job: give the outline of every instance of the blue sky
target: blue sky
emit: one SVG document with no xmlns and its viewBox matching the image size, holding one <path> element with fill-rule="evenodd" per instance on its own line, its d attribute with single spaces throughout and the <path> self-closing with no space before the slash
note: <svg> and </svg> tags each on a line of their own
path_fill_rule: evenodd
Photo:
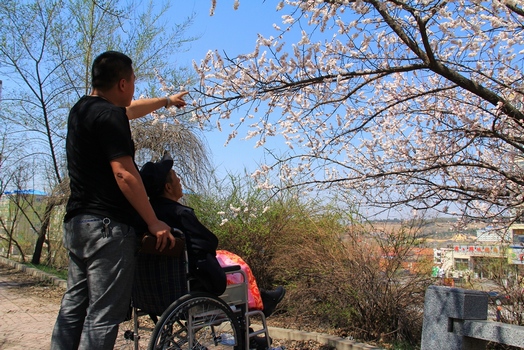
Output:
<svg viewBox="0 0 524 350">
<path fill-rule="evenodd" d="M 232 57 L 242 53 L 248 53 L 253 51 L 258 33 L 266 36 L 275 35 L 274 23 L 281 24 L 281 18 L 283 11 L 276 12 L 277 1 L 241 0 L 239 9 L 233 10 L 233 0 L 218 0 L 214 15 L 210 17 L 211 0 L 187 0 L 174 3 L 171 10 L 176 21 L 181 20 L 194 12 L 196 16 L 194 23 L 187 33 L 190 36 L 199 36 L 199 39 L 189 44 L 187 52 L 177 53 L 176 58 L 177 64 L 191 66 L 192 59 L 199 62 L 209 50 L 217 50 L 221 52 L 225 52 Z M 223 132 L 216 131 L 204 133 L 212 153 L 213 162 L 221 175 L 226 175 L 228 171 L 238 175 L 243 172 L 244 168 L 250 173 L 256 169 L 256 164 L 262 162 L 263 150 L 254 148 L 255 140 L 245 141 L 241 139 L 243 135 L 239 131 L 239 136 L 225 147 L 224 146 L 228 136 L 228 129 L 223 127 Z"/>
<path fill-rule="evenodd" d="M 234 0 L 218 0 L 214 15 L 210 17 L 211 0 L 186 0 L 170 2 L 169 18 L 176 23 L 182 23 L 188 16 L 195 15 L 193 24 L 186 33 L 188 37 L 199 37 L 199 39 L 190 43 L 185 47 L 186 51 L 174 54 L 174 65 L 191 67 L 193 60 L 200 61 L 210 49 L 224 52 L 233 57 L 241 53 L 248 53 L 253 51 L 257 37 L 257 32 L 267 36 L 276 34 L 272 24 L 281 22 L 282 11 L 276 12 L 277 1 L 261 0 L 241 0 L 239 8 L 235 11 L 233 7 Z M 240 132 L 239 136 L 225 147 L 224 146 L 228 136 L 228 128 L 224 128 L 223 132 L 215 131 L 203 133 L 212 153 L 212 160 L 220 175 L 226 176 L 229 171 L 237 175 L 243 172 L 244 168 L 251 174 L 263 158 L 264 149 L 254 149 L 255 140 L 246 141 L 240 140 L 244 135 Z M 12 87 L 12 80 L 0 74 L 0 80 L 3 80 L 6 91 Z"/>
<path fill-rule="evenodd" d="M 283 11 L 276 12 L 276 2 L 257 0 L 247 0 L 241 1 L 238 10 L 233 9 L 232 0 L 218 0 L 214 16 L 209 15 L 211 0 L 189 0 L 173 6 L 171 10 L 174 14 L 175 20 L 185 18 L 194 12 L 196 16 L 194 22 L 187 35 L 201 36 L 199 40 L 192 42 L 188 51 L 177 55 L 180 64 L 190 64 L 193 58 L 199 59 L 203 58 L 207 51 L 211 49 L 223 50 L 233 55 L 253 50 L 258 33 L 269 35 L 274 34 L 273 23 L 280 23 Z"/>
</svg>

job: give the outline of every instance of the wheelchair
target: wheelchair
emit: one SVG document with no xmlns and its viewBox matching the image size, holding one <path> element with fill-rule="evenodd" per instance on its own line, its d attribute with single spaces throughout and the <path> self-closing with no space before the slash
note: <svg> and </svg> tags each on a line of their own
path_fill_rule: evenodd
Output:
<svg viewBox="0 0 524 350">
<path fill-rule="evenodd" d="M 240 274 L 243 283 L 228 284 L 225 291 L 220 297 L 207 292 L 191 291 L 194 279 L 191 275 L 188 265 L 188 251 L 183 234 L 180 230 L 174 229 L 179 238 L 176 244 L 184 246 L 174 257 L 146 254 L 138 255 L 132 301 L 132 311 L 133 331 L 126 331 L 126 336 L 134 342 L 134 349 L 139 350 L 138 315 L 149 314 L 155 325 L 149 340 L 148 350 L 167 350 L 171 349 L 184 350 L 226 349 L 245 350 L 250 349 L 250 343 L 256 338 L 257 349 L 269 349 L 271 343 L 265 317 L 261 310 L 248 310 L 248 278 L 239 266 L 228 266 L 223 268 L 226 274 Z M 256 319 L 259 326 L 256 331 L 250 327 L 252 319 Z"/>
</svg>

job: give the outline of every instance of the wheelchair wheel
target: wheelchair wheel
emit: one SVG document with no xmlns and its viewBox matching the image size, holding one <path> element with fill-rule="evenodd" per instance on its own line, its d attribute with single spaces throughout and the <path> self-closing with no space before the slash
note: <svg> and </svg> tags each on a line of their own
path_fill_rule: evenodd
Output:
<svg viewBox="0 0 524 350">
<path fill-rule="evenodd" d="M 244 349 L 240 327 L 240 322 L 228 305 L 221 300 L 209 294 L 203 293 L 195 293 L 186 295 L 174 302 L 163 314 L 154 329 L 149 343 L 149 349 L 154 350 L 160 349 L 164 350 L 175 349 L 179 350 L 234 349 Z"/>
</svg>

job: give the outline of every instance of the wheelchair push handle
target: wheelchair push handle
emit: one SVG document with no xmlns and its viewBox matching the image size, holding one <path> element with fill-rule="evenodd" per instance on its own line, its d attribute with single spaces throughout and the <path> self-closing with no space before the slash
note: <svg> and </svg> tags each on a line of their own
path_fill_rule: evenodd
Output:
<svg viewBox="0 0 524 350">
<path fill-rule="evenodd" d="M 142 236 L 140 243 L 140 253 L 157 255 L 169 256 L 174 257 L 179 257 L 183 253 L 185 245 L 185 240 L 184 235 L 182 231 L 176 228 L 171 228 L 171 232 L 175 238 L 175 244 L 173 248 L 167 247 L 160 251 L 156 248 L 157 237 L 147 232 Z"/>
</svg>

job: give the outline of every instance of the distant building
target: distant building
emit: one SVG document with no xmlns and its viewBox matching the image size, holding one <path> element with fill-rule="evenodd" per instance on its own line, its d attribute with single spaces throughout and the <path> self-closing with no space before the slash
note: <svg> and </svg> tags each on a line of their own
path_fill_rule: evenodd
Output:
<svg viewBox="0 0 524 350">
<path fill-rule="evenodd" d="M 508 249 L 508 263 L 513 264 L 524 265 L 524 223 L 522 223 L 522 220 L 518 220 L 510 226 L 510 231 L 512 235 L 511 243 Z"/>
<path fill-rule="evenodd" d="M 504 228 L 498 228 L 489 226 L 484 228 L 478 229 L 476 232 L 477 238 L 477 242 L 485 243 L 486 242 L 495 243 L 493 242 L 500 243 L 507 243 L 511 241 L 511 231 Z"/>
</svg>

